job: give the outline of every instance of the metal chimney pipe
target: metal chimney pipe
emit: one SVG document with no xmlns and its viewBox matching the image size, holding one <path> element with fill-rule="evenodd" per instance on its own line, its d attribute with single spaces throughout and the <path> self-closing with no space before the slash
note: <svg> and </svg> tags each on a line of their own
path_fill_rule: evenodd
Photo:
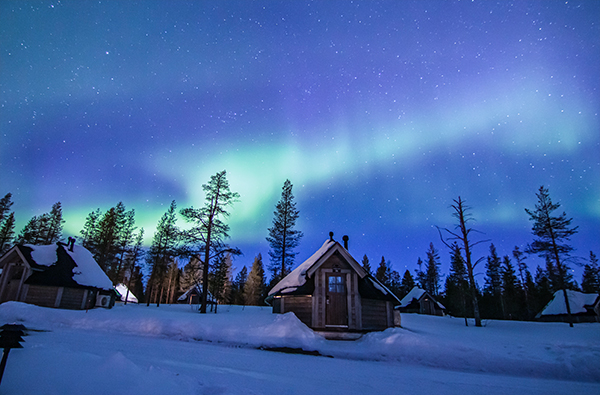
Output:
<svg viewBox="0 0 600 395">
<path fill-rule="evenodd" d="M 346 235 L 344 235 L 342 239 L 343 239 L 344 243 L 344 247 L 347 251 L 348 249 L 348 243 L 349 237 Z"/>
<path fill-rule="evenodd" d="M 334 234 L 331 230 L 329 233 L 330 241 L 333 241 L 333 236 Z"/>
</svg>

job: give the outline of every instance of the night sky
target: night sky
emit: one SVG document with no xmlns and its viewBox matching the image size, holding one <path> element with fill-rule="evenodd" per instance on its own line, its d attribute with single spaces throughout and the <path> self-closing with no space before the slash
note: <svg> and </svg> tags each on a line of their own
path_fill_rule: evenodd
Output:
<svg viewBox="0 0 600 395">
<path fill-rule="evenodd" d="M 534 208 L 537 189 L 543 184 L 581 230 L 571 239 L 577 255 L 600 254 L 600 1 L 189 1 L 5 1 L 0 1 L 0 195 L 12 191 L 18 232 L 30 217 L 49 211 L 53 203 L 61 200 L 66 220 L 64 236 L 78 235 L 87 214 L 96 208 L 107 209 L 120 202 L 136 210 L 137 225 L 145 227 L 149 243 L 156 223 L 174 198 L 179 208 L 203 205 L 202 185 L 215 173 L 225 169 L 232 189 L 242 196 L 230 212 L 231 243 L 245 253 L 233 263 L 239 269 L 260 252 L 267 262 L 266 234 L 285 179 L 290 178 L 301 215 L 296 227 L 305 234 L 298 249 L 297 265 L 319 248 L 331 230 L 337 239 L 348 233 L 351 252 L 359 261 L 366 252 L 374 268 L 384 255 L 398 272 L 414 268 L 433 241 L 446 268 L 450 253 L 441 243 L 435 226 L 453 227 L 451 201 L 460 196 L 471 206 L 479 239 L 492 239 L 501 255 L 510 254 L 515 244 L 523 248 L 533 240 L 525 208 Z M 489 242 L 475 248 L 475 257 L 488 255 Z M 544 262 L 531 256 L 531 267 Z"/>
</svg>

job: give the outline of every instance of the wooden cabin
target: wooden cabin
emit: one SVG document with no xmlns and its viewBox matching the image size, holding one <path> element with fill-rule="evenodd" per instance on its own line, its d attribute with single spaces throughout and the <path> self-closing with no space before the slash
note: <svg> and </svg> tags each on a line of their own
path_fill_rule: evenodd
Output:
<svg viewBox="0 0 600 395">
<path fill-rule="evenodd" d="M 111 281 L 97 263 L 90 252 L 82 246 L 75 246 L 73 238 L 69 245 L 61 242 L 54 245 L 16 245 L 4 254 L 0 259 L 0 303 L 8 301 L 19 301 L 45 307 L 52 307 L 70 309 L 86 309 L 98 306 L 108 308 L 114 305 L 116 294 Z"/>
<path fill-rule="evenodd" d="M 186 304 L 197 305 L 201 303 L 202 295 L 202 284 L 195 284 L 180 296 L 179 296 L 176 303 L 182 304 Z M 215 305 L 216 303 L 210 291 L 207 296 L 207 303 L 210 305 Z"/>
<path fill-rule="evenodd" d="M 293 312 L 304 323 L 312 329 L 322 331 L 361 332 L 385 329 L 399 324 L 399 313 L 394 316 L 394 306 L 400 303 L 397 297 L 375 278 L 364 270 L 360 264 L 351 256 L 347 249 L 347 237 L 344 236 L 345 248 L 331 238 L 325 242 L 319 250 L 273 287 L 266 301 L 273 306 L 273 313 L 282 313 Z"/>
<path fill-rule="evenodd" d="M 569 305 L 573 322 L 577 323 L 586 322 L 600 322 L 600 294 L 584 293 L 572 290 L 567 290 L 567 296 L 569 301 Z M 568 322 L 566 306 L 563 291 L 559 290 L 554 293 L 553 297 L 540 313 L 535 316 L 536 320 L 547 322 Z"/>
<path fill-rule="evenodd" d="M 442 304 L 438 302 L 426 291 L 415 286 L 401 301 L 400 305 L 397 307 L 401 312 L 408 313 L 413 313 L 443 316 L 446 310 Z"/>
</svg>

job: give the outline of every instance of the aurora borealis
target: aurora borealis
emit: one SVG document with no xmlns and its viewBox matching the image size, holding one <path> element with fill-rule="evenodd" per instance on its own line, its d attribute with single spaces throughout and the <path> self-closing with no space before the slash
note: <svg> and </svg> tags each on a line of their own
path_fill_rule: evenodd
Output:
<svg viewBox="0 0 600 395">
<path fill-rule="evenodd" d="M 600 1 L 585 1 L 162 1 L 2 1 L 0 5 L 0 157 L 1 195 L 12 191 L 18 232 L 30 217 L 50 210 L 52 203 L 61 200 L 66 220 L 65 235 L 77 235 L 88 212 L 100 207 L 103 211 L 120 201 L 136 211 L 137 224 L 145 228 L 149 241 L 155 224 L 174 198 L 179 208 L 203 205 L 202 185 L 216 172 L 225 169 L 232 189 L 242 196 L 231 212 L 231 244 L 240 247 L 245 255 L 236 259 L 236 267 L 251 263 L 257 252 L 267 256 L 266 234 L 285 178 L 291 179 L 300 215 L 297 228 L 304 232 L 296 263 L 313 254 L 330 232 L 350 235 L 350 251 L 358 260 L 366 253 L 374 266 L 384 255 L 397 270 L 415 269 L 417 256 L 423 256 L 432 241 L 446 264 L 449 252 L 442 246 L 435 226 L 453 227 L 450 205 L 459 195 L 473 208 L 474 227 L 494 242 L 502 256 L 533 241 L 525 208 L 534 208 L 538 186 L 544 185 L 581 230 L 571 239 L 579 257 L 600 251 Z M 486 244 L 474 252 L 480 257 L 488 253 Z M 541 263 L 531 256 L 530 266 Z"/>
</svg>

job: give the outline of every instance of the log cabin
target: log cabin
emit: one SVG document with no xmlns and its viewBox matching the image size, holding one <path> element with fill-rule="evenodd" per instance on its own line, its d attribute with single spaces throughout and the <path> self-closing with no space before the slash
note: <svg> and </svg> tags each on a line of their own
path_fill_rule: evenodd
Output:
<svg viewBox="0 0 600 395">
<path fill-rule="evenodd" d="M 314 330 L 328 332 L 363 332 L 380 330 L 399 325 L 399 311 L 395 313 L 394 306 L 399 304 L 399 299 L 379 281 L 364 269 L 348 252 L 347 236 L 344 236 L 345 247 L 333 239 L 331 232 L 330 237 L 314 254 L 295 269 L 272 288 L 266 300 L 273 308 L 273 313 L 283 313 L 292 312 L 305 324 Z"/>
<path fill-rule="evenodd" d="M 442 304 L 438 302 L 427 292 L 416 286 L 401 300 L 400 306 L 396 307 L 403 313 L 413 313 L 443 316 L 445 313 L 446 309 Z"/>
<path fill-rule="evenodd" d="M 87 309 L 95 306 L 109 308 L 114 305 L 116 294 L 111 281 L 94 259 L 90 251 L 81 246 L 74 246 L 75 239 L 71 239 L 68 245 L 59 241 L 54 245 L 15 245 L 0 258 L 0 303 L 8 301 L 19 301 L 45 307 L 50 307 L 70 309 Z"/>
</svg>

